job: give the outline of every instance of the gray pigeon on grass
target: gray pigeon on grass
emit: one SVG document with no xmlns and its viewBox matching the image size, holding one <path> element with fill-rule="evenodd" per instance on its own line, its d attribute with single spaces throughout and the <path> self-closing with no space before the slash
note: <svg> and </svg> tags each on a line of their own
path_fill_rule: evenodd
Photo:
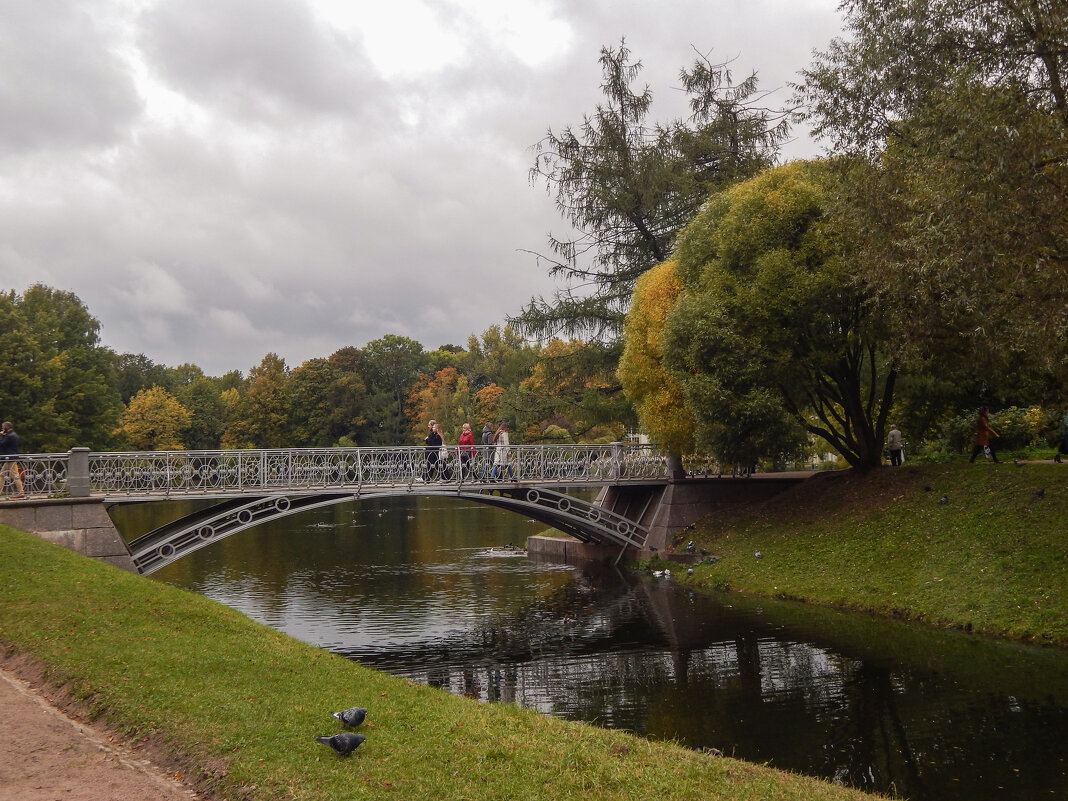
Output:
<svg viewBox="0 0 1068 801">
<path fill-rule="evenodd" d="M 358 727 L 364 720 L 367 713 L 367 709 L 359 707 L 354 707 L 338 712 L 331 713 L 336 718 L 346 725 L 352 727 Z"/>
<path fill-rule="evenodd" d="M 319 736 L 315 738 L 317 742 L 321 743 L 330 747 L 338 754 L 342 756 L 347 756 L 366 740 L 365 735 L 348 732 L 343 732 L 338 734 L 330 736 Z"/>
</svg>

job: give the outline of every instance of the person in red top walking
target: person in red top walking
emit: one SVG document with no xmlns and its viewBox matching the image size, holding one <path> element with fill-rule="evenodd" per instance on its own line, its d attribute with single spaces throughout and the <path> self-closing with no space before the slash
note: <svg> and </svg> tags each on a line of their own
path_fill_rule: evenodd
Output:
<svg viewBox="0 0 1068 801">
<path fill-rule="evenodd" d="M 458 442 L 458 446 L 461 464 L 461 469 L 460 473 L 461 477 L 467 476 L 473 479 L 473 460 L 476 454 L 475 439 L 469 423 L 462 423 L 462 430 Z"/>
<path fill-rule="evenodd" d="M 979 414 L 976 425 L 976 429 L 975 444 L 971 455 L 970 462 L 974 462 L 976 458 L 980 453 L 984 452 L 988 453 L 996 464 L 998 460 L 995 452 L 990 443 L 990 437 L 999 438 L 999 434 L 990 426 L 988 409 L 984 406 L 979 409 Z"/>
</svg>

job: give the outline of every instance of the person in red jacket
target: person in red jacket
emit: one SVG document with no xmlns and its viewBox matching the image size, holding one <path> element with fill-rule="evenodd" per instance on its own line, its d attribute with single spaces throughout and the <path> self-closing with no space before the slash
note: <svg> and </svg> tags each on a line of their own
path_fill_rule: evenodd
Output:
<svg viewBox="0 0 1068 801">
<path fill-rule="evenodd" d="M 474 479 L 474 465 L 473 460 L 476 454 L 475 439 L 469 423 L 462 423 L 462 430 L 458 442 L 458 446 L 461 465 L 460 477 L 464 476 Z"/>
</svg>

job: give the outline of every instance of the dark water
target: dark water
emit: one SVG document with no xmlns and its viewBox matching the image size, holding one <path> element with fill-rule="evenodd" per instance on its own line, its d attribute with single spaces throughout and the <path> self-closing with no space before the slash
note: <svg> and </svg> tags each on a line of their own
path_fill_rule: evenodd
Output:
<svg viewBox="0 0 1068 801">
<path fill-rule="evenodd" d="M 985 799 L 1068 799 L 1068 654 L 770 601 L 757 602 L 734 595 L 706 598 L 647 575 L 537 563 L 515 549 L 542 526 L 509 512 L 447 499 L 405 499 L 344 505 L 282 520 L 213 544 L 155 574 L 157 578 L 218 600 L 269 626 L 374 667 L 480 699 L 515 703 L 555 715 L 701 747 L 854 786 L 920 800 Z M 174 511 L 141 506 L 121 510 L 120 526 L 131 536 L 176 516 Z"/>
</svg>

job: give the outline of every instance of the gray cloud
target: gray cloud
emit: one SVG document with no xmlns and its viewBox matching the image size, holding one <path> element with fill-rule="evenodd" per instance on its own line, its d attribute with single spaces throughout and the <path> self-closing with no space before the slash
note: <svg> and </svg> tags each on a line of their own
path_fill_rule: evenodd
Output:
<svg viewBox="0 0 1068 801">
<path fill-rule="evenodd" d="M 741 73 L 758 68 L 765 86 L 783 85 L 836 30 L 833 2 L 608 3 L 557 4 L 554 19 L 531 27 L 538 37 L 520 43 L 512 32 L 521 6 L 437 4 L 429 41 L 441 40 L 441 58 L 416 66 L 379 63 L 384 47 L 411 48 L 400 54 L 413 62 L 430 54 L 415 22 L 388 43 L 378 39 L 391 30 L 337 26 L 307 0 L 235 0 L 105 3 L 96 9 L 53 2 L 1 2 L 3 43 L 48 39 L 48 59 L 29 45 L 0 50 L 4 75 L 42 72 L 31 86 L 0 89 L 3 118 L 28 109 L 16 129 L 0 132 L 0 287 L 21 290 L 36 281 L 76 292 L 102 322 L 103 341 L 122 352 L 141 352 L 166 365 L 192 361 L 213 374 L 252 367 L 270 350 L 294 364 L 391 333 L 410 336 L 428 346 L 463 342 L 554 287 L 528 251 L 543 249 L 547 231 L 564 228 L 543 188 L 527 183 L 532 146 L 548 129 L 576 123 L 600 100 L 597 50 L 625 36 L 655 93 L 654 116 L 664 118 L 685 112 L 674 80 L 697 46 L 719 58 L 738 55 Z M 47 89 L 34 107 L 33 89 Z"/>
<path fill-rule="evenodd" d="M 126 128 L 140 111 L 140 102 L 121 59 L 113 50 L 115 35 L 100 4 L 68 2 L 61 0 L 0 0 L 0 120 L 0 155 L 91 145 L 108 145 L 124 135 Z"/>
</svg>

